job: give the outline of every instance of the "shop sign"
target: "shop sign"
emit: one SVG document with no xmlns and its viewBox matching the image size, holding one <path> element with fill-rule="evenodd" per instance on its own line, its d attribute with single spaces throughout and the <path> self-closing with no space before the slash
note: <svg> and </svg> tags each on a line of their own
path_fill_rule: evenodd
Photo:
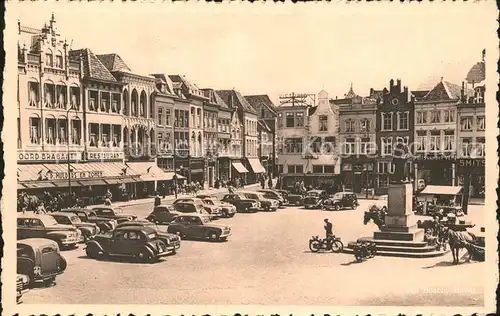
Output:
<svg viewBox="0 0 500 316">
<path fill-rule="evenodd" d="M 458 162 L 459 167 L 470 168 L 470 167 L 474 167 L 485 168 L 486 167 L 485 160 L 486 159 L 479 159 L 466 158 L 462 159 L 459 159 Z"/>
<path fill-rule="evenodd" d="M 103 178 L 103 171 L 95 170 L 97 171 L 75 171 L 71 172 L 71 179 L 88 179 Z M 42 175 L 40 180 L 49 180 L 53 181 L 58 180 L 67 180 L 68 178 L 68 172 L 54 172 L 49 170 L 44 174 Z"/>
<path fill-rule="evenodd" d="M 88 152 L 87 155 L 87 160 L 90 161 L 97 161 L 116 160 L 123 160 L 124 156 L 124 152 L 116 152 L 110 151 L 112 152 Z"/>
<path fill-rule="evenodd" d="M 18 162 L 49 162 L 68 161 L 68 152 L 46 152 L 40 151 L 34 152 L 18 151 Z M 79 161 L 83 158 L 81 152 L 69 152 L 69 161 Z"/>
<path fill-rule="evenodd" d="M 440 154 L 441 155 L 429 154 L 428 155 L 422 154 L 418 154 L 420 155 L 416 155 L 415 158 L 416 160 L 427 161 L 441 161 L 439 160 L 446 161 L 455 161 L 456 159 L 455 155 L 453 154 L 446 155 Z"/>
</svg>

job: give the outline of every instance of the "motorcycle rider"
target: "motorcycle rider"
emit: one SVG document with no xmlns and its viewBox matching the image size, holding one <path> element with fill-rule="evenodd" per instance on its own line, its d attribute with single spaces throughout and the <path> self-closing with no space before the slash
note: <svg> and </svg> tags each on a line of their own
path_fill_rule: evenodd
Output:
<svg viewBox="0 0 500 316">
<path fill-rule="evenodd" d="M 324 226 L 326 238 L 328 239 L 334 236 L 333 233 L 333 226 L 331 222 L 326 218 L 327 219 L 324 219 L 325 224 Z"/>
</svg>

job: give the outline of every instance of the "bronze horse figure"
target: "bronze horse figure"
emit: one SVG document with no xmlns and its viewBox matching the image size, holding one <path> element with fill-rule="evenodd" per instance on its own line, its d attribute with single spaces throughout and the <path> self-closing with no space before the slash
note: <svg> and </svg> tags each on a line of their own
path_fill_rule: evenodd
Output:
<svg viewBox="0 0 500 316">
<path fill-rule="evenodd" d="M 469 256 L 469 260 L 471 259 L 474 253 L 473 246 L 478 247 L 478 238 L 474 234 L 467 231 L 455 231 L 449 228 L 448 227 L 446 234 L 449 246 L 453 256 L 453 264 L 458 264 L 460 259 L 459 255 L 460 249 L 464 248 L 467 249 Z M 484 257 L 484 251 L 483 254 Z"/>
<path fill-rule="evenodd" d="M 369 211 L 366 211 L 364 215 L 364 225 L 365 225 L 372 220 L 376 224 L 379 229 L 380 230 L 385 224 L 385 219 L 386 209 L 384 206 L 381 210 L 376 206 L 372 206 Z"/>
</svg>

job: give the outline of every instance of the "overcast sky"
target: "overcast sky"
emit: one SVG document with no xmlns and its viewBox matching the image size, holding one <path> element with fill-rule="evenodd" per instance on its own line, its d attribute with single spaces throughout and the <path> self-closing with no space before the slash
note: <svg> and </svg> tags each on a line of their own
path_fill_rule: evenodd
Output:
<svg viewBox="0 0 500 316">
<path fill-rule="evenodd" d="M 470 67 L 480 59 L 487 40 L 486 31 L 495 31 L 495 5 L 468 3 L 431 3 L 432 12 L 429 5 L 395 3 L 384 5 L 379 3 L 339 5 L 317 4 L 297 5 L 232 3 L 228 5 L 186 4 L 149 4 L 57 3 L 7 3 L 8 27 L 18 28 L 15 22 L 19 18 L 23 25 L 41 28 L 54 11 L 60 34 L 72 44 L 72 49 L 88 47 L 95 53 L 118 53 L 134 72 L 144 74 L 153 73 L 182 74 L 202 88 L 228 89 L 235 88 L 246 94 L 269 94 L 275 102 L 279 94 L 292 92 L 305 93 L 317 93 L 324 88 L 332 97 L 341 96 L 348 91 L 351 81 L 357 94 L 367 95 L 370 88 L 383 89 L 391 78 L 399 79 L 412 90 L 430 87 L 442 78 L 460 84 Z"/>
</svg>

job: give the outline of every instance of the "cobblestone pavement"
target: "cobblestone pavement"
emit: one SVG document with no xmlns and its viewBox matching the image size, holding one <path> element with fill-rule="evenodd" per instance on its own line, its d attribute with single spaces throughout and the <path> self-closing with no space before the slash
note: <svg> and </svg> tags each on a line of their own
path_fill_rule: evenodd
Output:
<svg viewBox="0 0 500 316">
<path fill-rule="evenodd" d="M 196 241 L 183 241 L 179 253 L 154 264 L 139 264 L 127 262 L 93 260 L 86 257 L 82 244 L 79 249 L 62 252 L 69 264 L 65 273 L 57 278 L 57 283 L 54 287 L 32 290 L 23 297 L 24 303 L 83 304 L 223 304 L 307 305 L 447 305 L 476 306 L 483 304 L 483 280 L 480 276 L 485 267 L 484 263 L 462 263 L 453 267 L 451 254 L 436 258 L 416 259 L 377 257 L 362 263 L 355 263 L 352 255 L 328 253 L 313 254 L 308 251 L 308 241 L 311 236 L 323 234 L 323 218 L 330 218 L 334 226 L 334 231 L 345 243 L 362 236 L 371 236 L 376 227 L 372 224 L 364 225 L 362 221 L 363 213 L 371 201 L 363 200 L 357 210 L 330 212 L 292 208 L 282 209 L 272 213 L 238 214 L 233 218 L 217 220 L 231 226 L 233 234 L 226 243 L 215 243 Z M 147 216 L 153 203 L 127 207 L 127 212 L 132 211 L 142 217 Z M 482 217 L 483 206 L 472 206 L 469 217 L 478 222 Z M 469 278 L 459 277 L 470 274 Z"/>
</svg>

